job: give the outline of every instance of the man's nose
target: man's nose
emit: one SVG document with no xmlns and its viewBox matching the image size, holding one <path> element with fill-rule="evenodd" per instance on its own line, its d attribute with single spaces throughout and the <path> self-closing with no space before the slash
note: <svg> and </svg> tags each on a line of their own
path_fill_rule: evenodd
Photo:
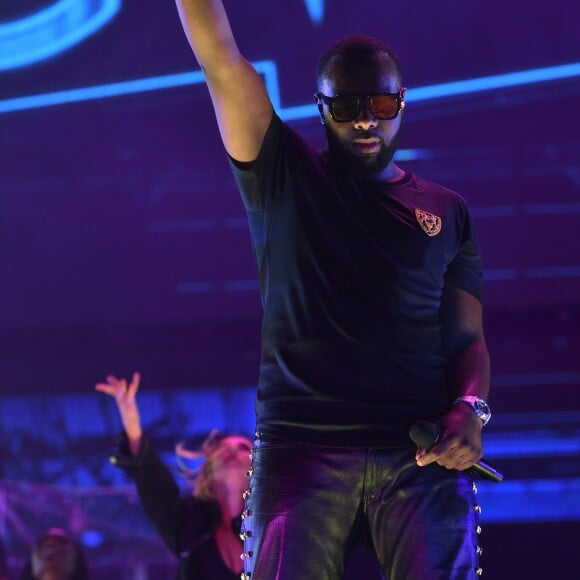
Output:
<svg viewBox="0 0 580 580">
<path fill-rule="evenodd" d="M 360 128 L 377 127 L 378 121 L 375 116 L 371 113 L 370 108 L 368 102 L 362 102 L 359 113 L 355 120 L 355 128 Z"/>
</svg>

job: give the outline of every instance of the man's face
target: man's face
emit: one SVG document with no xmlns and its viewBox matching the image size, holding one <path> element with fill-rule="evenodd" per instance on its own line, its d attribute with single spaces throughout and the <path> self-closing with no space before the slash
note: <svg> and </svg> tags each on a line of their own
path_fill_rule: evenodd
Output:
<svg viewBox="0 0 580 580">
<path fill-rule="evenodd" d="M 363 105 L 357 117 L 351 122 L 337 122 L 332 119 L 327 105 L 323 103 L 323 115 L 330 154 L 336 157 L 354 174 L 363 176 L 388 178 L 392 170 L 392 160 L 396 150 L 401 128 L 402 110 L 393 120 L 379 120 L 372 115 L 367 106 Z M 340 94 L 350 94 L 362 97 L 385 92 L 398 93 L 401 87 L 399 78 L 394 65 L 387 56 L 363 63 L 345 62 L 335 58 L 326 76 L 320 83 L 319 92 L 330 97 Z"/>
</svg>

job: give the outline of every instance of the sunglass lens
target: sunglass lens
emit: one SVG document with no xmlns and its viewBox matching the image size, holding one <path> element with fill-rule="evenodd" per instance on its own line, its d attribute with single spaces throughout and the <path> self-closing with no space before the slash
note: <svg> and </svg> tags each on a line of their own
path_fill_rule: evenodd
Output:
<svg viewBox="0 0 580 580">
<path fill-rule="evenodd" d="M 370 104 L 373 115 L 378 119 L 392 119 L 397 115 L 398 109 L 398 101 L 395 96 L 389 95 L 376 95 L 371 98 Z"/>
<path fill-rule="evenodd" d="M 352 121 L 358 116 L 359 100 L 357 97 L 345 96 L 339 96 L 334 99 L 333 104 L 333 113 L 336 121 L 341 122 Z"/>
</svg>

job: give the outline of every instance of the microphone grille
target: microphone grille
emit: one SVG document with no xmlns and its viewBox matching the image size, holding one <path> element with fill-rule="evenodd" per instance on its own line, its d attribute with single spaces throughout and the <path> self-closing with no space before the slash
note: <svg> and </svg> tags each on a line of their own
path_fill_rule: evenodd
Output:
<svg viewBox="0 0 580 580">
<path fill-rule="evenodd" d="M 411 426 L 409 430 L 409 435 L 418 448 L 428 449 L 436 443 L 439 437 L 439 431 L 436 424 L 426 421 L 416 421 Z"/>
</svg>

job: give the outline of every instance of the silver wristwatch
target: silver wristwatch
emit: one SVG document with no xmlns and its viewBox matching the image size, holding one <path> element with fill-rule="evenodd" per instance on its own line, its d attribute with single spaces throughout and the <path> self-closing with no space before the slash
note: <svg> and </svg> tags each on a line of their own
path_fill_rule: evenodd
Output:
<svg viewBox="0 0 580 580">
<path fill-rule="evenodd" d="M 460 402 L 463 402 L 469 405 L 473 410 L 477 416 L 482 422 L 482 426 L 485 426 L 489 421 L 491 417 L 491 411 L 489 405 L 482 399 L 476 396 L 460 396 L 454 401 L 453 405 L 454 405 Z"/>
</svg>

